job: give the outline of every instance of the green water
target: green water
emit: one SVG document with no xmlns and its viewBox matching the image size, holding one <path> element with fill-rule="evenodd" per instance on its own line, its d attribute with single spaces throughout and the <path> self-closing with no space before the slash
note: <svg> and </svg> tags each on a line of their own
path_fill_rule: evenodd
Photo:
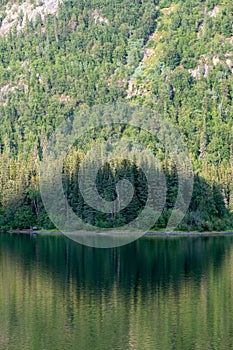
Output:
<svg viewBox="0 0 233 350">
<path fill-rule="evenodd" d="M 233 349 L 233 237 L 185 238 L 143 238 L 129 245 L 114 249 L 93 249 L 79 245 L 63 236 L 54 237 L 42 236 L 33 237 L 1 234 L 0 242 L 0 350 L 64 350 L 68 349 L 87 350 L 172 350 L 211 349 L 209 350 Z"/>
</svg>

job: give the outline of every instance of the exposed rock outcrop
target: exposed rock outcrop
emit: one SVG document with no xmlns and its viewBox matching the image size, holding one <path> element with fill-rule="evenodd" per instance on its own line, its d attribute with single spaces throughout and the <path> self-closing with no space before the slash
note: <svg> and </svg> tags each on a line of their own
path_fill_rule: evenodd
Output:
<svg viewBox="0 0 233 350">
<path fill-rule="evenodd" d="M 7 34 L 12 27 L 16 25 L 17 31 L 18 31 L 25 27 L 27 19 L 31 22 L 39 15 L 43 20 L 46 15 L 51 14 L 56 14 L 59 8 L 59 4 L 63 0 L 37 0 L 35 4 L 33 4 L 28 0 L 21 4 L 14 3 L 10 5 L 6 5 L 3 11 L 5 13 L 5 17 L 2 21 L 0 28 L 0 35 Z"/>
</svg>

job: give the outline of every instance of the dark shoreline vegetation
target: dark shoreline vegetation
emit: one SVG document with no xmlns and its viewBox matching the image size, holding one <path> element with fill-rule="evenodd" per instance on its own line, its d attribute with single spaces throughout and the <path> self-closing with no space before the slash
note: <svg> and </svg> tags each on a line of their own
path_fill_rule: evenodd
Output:
<svg viewBox="0 0 233 350">
<path fill-rule="evenodd" d="M 39 15 L 32 21 L 27 20 L 25 28 L 18 32 L 15 26 L 7 35 L 0 36 L 0 117 L 1 121 L 0 138 L 0 230 L 23 230 L 35 226 L 42 230 L 54 228 L 43 206 L 39 186 L 39 164 L 54 129 L 64 120 L 71 121 L 76 112 L 91 106 L 122 101 L 151 108 L 176 126 L 185 140 L 192 160 L 194 173 L 194 186 L 192 199 L 185 217 L 177 229 L 181 231 L 224 231 L 233 229 L 233 125 L 232 24 L 233 6 L 230 0 L 217 0 L 151 1 L 123 0 L 119 2 L 82 0 L 62 3 L 57 15 L 47 15 L 43 21 Z M 99 213 L 84 202 L 78 187 L 78 171 L 80 163 L 87 151 L 110 136 L 131 138 L 152 150 L 159 160 L 166 177 L 167 193 L 164 209 L 153 230 L 161 230 L 166 227 L 177 197 L 178 181 L 177 170 L 166 149 L 157 147 L 157 141 L 143 131 L 122 125 L 120 129 L 116 127 L 110 130 L 96 129 L 77 141 L 64 163 L 63 172 L 63 187 L 69 203 L 77 215 L 84 221 L 100 228 L 119 227 L 135 219 L 145 205 L 147 193 L 147 183 L 139 166 L 124 160 L 113 164 L 104 163 L 97 176 L 97 185 L 100 195 L 109 202 L 116 198 L 116 183 L 122 179 L 130 180 L 135 190 L 135 195 L 126 210 L 116 215 Z M 1 24 L 4 17 L 4 6 L 12 1 L 4 1 L 0 6 Z M 23 1 L 13 1 L 19 4 Z"/>
</svg>

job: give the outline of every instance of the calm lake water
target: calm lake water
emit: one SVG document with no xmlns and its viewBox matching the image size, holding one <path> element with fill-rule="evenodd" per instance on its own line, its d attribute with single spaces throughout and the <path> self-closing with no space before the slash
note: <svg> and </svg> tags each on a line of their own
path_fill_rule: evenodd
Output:
<svg viewBox="0 0 233 350">
<path fill-rule="evenodd" d="M 1 234 L 0 242 L 0 350 L 66 350 L 70 349 L 85 350 L 174 350 L 189 350 L 193 349 L 208 350 L 233 349 L 233 237 L 163 238 L 143 238 L 129 245 L 114 249 L 97 249 L 81 246 L 63 236 L 39 236 L 35 237 Z"/>
</svg>

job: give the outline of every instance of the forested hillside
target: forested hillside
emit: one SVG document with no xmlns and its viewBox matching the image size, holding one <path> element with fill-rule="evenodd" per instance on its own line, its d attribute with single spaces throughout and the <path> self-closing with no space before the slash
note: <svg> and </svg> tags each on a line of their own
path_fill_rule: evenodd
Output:
<svg viewBox="0 0 233 350">
<path fill-rule="evenodd" d="M 186 142 L 192 158 L 195 176 L 194 191 L 189 211 L 181 225 L 181 229 L 220 230 L 233 228 L 233 190 L 233 116 L 232 105 L 233 91 L 232 24 L 233 6 L 230 0 L 220 1 L 215 0 L 153 1 L 126 0 L 116 1 L 103 0 L 45 1 L 2 1 L 0 5 L 0 122 L 0 228 L 26 228 L 34 225 L 44 228 L 53 228 L 43 207 L 39 191 L 38 168 L 43 151 L 54 128 L 66 119 L 70 119 L 80 109 L 98 104 L 120 101 L 147 106 L 157 111 L 179 128 Z M 67 162 L 64 171 L 64 188 L 74 209 L 84 220 L 102 227 L 118 226 L 131 220 L 145 203 L 145 179 L 136 165 L 123 162 L 114 168 L 106 164 L 98 176 L 99 190 L 104 197 L 110 200 L 114 199 L 116 181 L 123 176 L 135 184 L 136 192 L 131 204 L 125 213 L 113 219 L 110 215 L 93 212 L 82 200 L 75 182 L 78 164 L 89 144 L 94 142 L 91 134 L 82 140 L 79 147 L 73 150 L 72 161 Z M 177 176 L 175 166 L 162 154 L 161 162 L 166 174 L 168 191 L 166 205 L 156 228 L 165 227 L 175 201 L 177 192 Z M 137 135 L 147 145 L 154 143 L 139 131 Z M 125 129 L 124 136 L 133 131 Z M 94 137 L 101 138 L 101 132 Z"/>
</svg>

